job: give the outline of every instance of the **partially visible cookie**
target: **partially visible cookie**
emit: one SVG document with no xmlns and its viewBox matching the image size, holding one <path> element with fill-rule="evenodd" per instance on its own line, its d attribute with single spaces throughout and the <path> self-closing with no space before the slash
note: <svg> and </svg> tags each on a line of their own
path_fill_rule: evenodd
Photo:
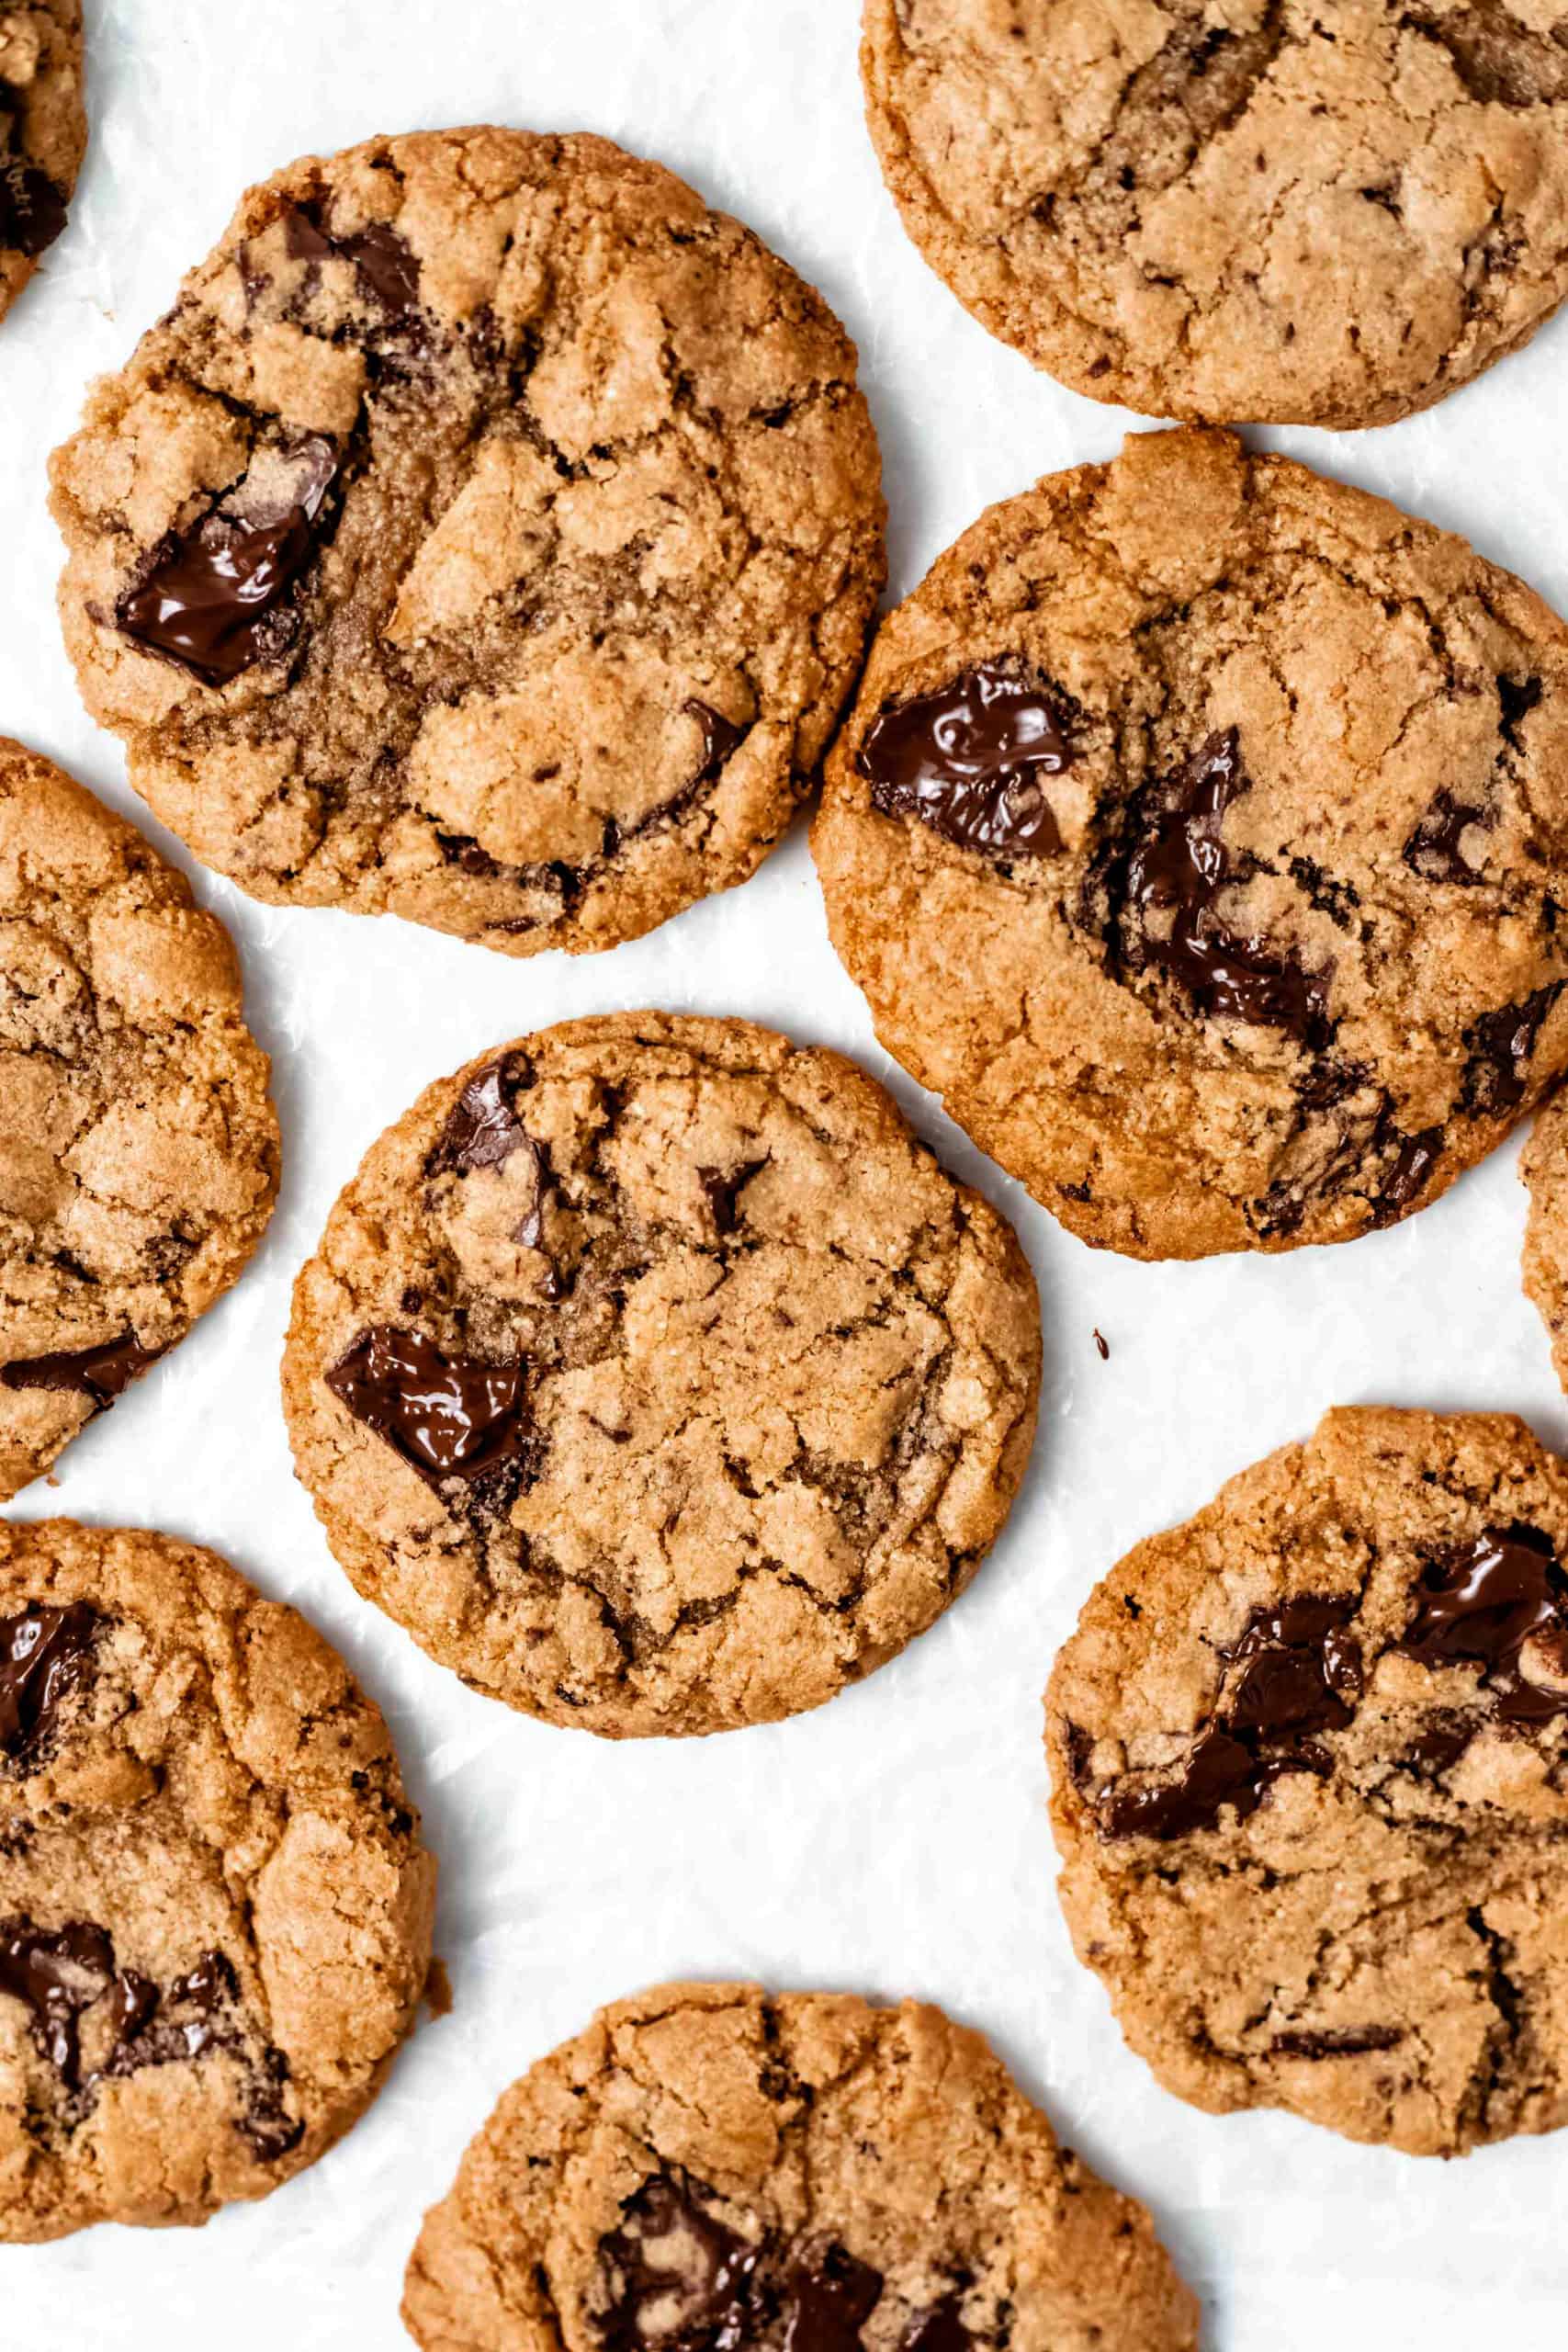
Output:
<svg viewBox="0 0 1568 2352">
<path fill-rule="evenodd" d="M 672 1984 L 614 2005 L 510 2089 L 467 2153 L 451 2192 L 428 2216 L 409 2266 L 402 2316 L 424 2352 L 1188 2352 L 1196 2343 L 1197 2304 L 1175 2274 L 1143 2209 L 1101 2183 L 1055 2136 L 979 2035 L 910 2000 L 891 2010 L 841 1994 L 768 1995 L 752 1985 Z"/>
<path fill-rule="evenodd" d="M 0 1527 L 0 2240 L 51 2239 L 96 2222 L 200 2223 L 225 2202 L 261 2197 L 319 2157 L 364 2110 L 408 2030 L 428 1972 L 434 1878 L 383 1721 L 329 1647 L 293 1610 L 265 1600 L 215 1555 L 158 1534 L 49 1522 Z"/>
<path fill-rule="evenodd" d="M 856 672 L 885 571 L 879 457 L 850 340 L 819 297 L 753 236 L 663 170 L 599 140 L 477 129 L 389 139 L 291 166 L 243 198 L 229 231 L 125 368 L 93 392 L 84 429 L 53 460 L 54 507 L 70 551 L 61 598 L 66 639 L 90 710 L 128 741 L 135 786 L 197 854 L 265 900 L 394 912 L 512 954 L 609 947 L 752 874 L 797 809 Z"/>
<path fill-rule="evenodd" d="M 1285 1448 L 1234 1479 L 1188 1524 L 1137 1545 L 1099 1585 L 1055 1667 L 1045 1704 L 1062 1903 L 1079 1958 L 1104 1979 L 1126 2038 L 1168 2088 L 1210 2111 L 1280 2106 L 1356 2139 L 1443 2156 L 1568 2120 L 1568 1468 L 1514 1418 L 1359 1408 L 1330 1412 L 1308 1442 Z"/>
<path fill-rule="evenodd" d="M 1545 1322 L 1551 1341 L 1553 1363 L 1561 1382 L 1568 1390 L 1568 1096 L 1559 1090 L 1540 1113 L 1520 1158 L 1519 1173 L 1530 1194 L 1522 1261 L 1524 1289 Z"/>
<path fill-rule="evenodd" d="M 984 514 L 881 627 L 855 708 L 835 747 L 813 839 L 835 947 L 868 997 L 880 1038 L 991 1154 L 1084 1240 L 1147 1259 L 1337 1241 L 1387 1225 L 1428 1204 L 1501 1139 L 1568 1064 L 1568 628 L 1526 587 L 1453 537 L 1286 458 L 1252 455 L 1231 435 L 1191 431 L 1131 436 L 1117 460 L 1059 473 Z"/>
<path fill-rule="evenodd" d="M 1042 1352 L 1034 1283 L 1011 1230 L 985 1201 L 947 1176 L 880 1089 L 845 1059 L 740 1022 L 642 1012 L 570 1022 L 500 1049 L 433 1086 L 370 1150 L 297 1283 L 282 1384 L 298 1470 L 354 1583 L 476 1688 L 536 1715 L 611 1736 L 701 1733 L 776 1719 L 816 1705 L 893 1656 L 962 1592 L 1008 1516 L 1032 1440 Z"/>
<path fill-rule="evenodd" d="M 83 100 L 83 33 L 80 0 L 26 0 L 26 6 L 6 6 L 0 0 L 0 319 L 31 277 L 41 256 L 62 233 L 88 132 Z"/>
<path fill-rule="evenodd" d="M 1328 0 L 1306 7 L 1248 0 L 1150 0 L 1113 12 L 1075 0 L 865 0 L 863 67 L 871 134 L 908 231 L 933 267 L 989 329 L 1081 393 L 1156 414 L 1213 422 L 1272 419 L 1348 428 L 1382 424 L 1428 405 L 1529 340 L 1568 294 L 1568 12 L 1559 0 L 1522 8 Z"/>
<path fill-rule="evenodd" d="M 271 1214 L 278 1184 L 280 1139 L 267 1089 L 269 1064 L 244 1024 L 237 959 L 221 923 L 195 906 L 187 883 L 137 831 L 48 762 L 0 738 L 0 1501 L 39 1475 L 231 1285 L 253 1254 Z"/>
</svg>

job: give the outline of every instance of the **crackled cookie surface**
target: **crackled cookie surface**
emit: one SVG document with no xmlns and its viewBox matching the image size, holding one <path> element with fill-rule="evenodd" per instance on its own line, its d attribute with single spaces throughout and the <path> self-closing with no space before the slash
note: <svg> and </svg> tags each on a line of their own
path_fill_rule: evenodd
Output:
<svg viewBox="0 0 1568 2352">
<path fill-rule="evenodd" d="M 1362 1409 L 1330 1412 L 1313 1437 L 1247 1470 L 1187 1525 L 1139 1544 L 1098 1587 L 1054 1670 L 1045 1705 L 1063 1905 L 1079 1958 L 1105 1980 L 1125 2036 L 1169 2089 L 1212 2111 L 1281 2106 L 1357 2139 L 1440 2155 L 1568 2122 L 1568 1470 L 1515 1418 Z"/>
<path fill-rule="evenodd" d="M 1429 404 L 1528 340 L 1568 291 L 1568 10 L 1557 0 L 1516 7 L 1359 0 L 1136 1 L 1109 10 L 1086 0 L 866 0 L 863 62 L 871 133 L 908 232 L 941 276 L 986 326 L 1079 391 L 1148 413 L 1205 421 L 1280 420 L 1346 427 L 1382 424 Z"/>
<path fill-rule="evenodd" d="M 854 712 L 835 748 L 813 841 L 836 948 L 868 997 L 881 1039 L 991 1153 L 1084 1239 L 1147 1258 L 1346 1239 L 1426 1205 L 1501 1138 L 1567 1063 L 1568 629 L 1531 592 L 1453 537 L 1282 458 L 1251 456 L 1229 435 L 1189 431 L 1131 437 L 1117 461 L 1058 474 L 982 516 L 880 629 Z"/>
<path fill-rule="evenodd" d="M 265 1600 L 215 1555 L 155 1534 L 51 1522 L 0 1527 L 0 2240 L 47 2240 L 97 2222 L 197 2224 L 227 2201 L 260 2197 L 320 2156 L 367 2105 L 411 2023 L 428 1970 L 434 1879 L 382 1719 L 325 1643 L 291 1610 Z"/>
<path fill-rule="evenodd" d="M 140 834 L 50 763 L 0 738 L 0 1500 L 39 1474 L 229 1287 L 251 1257 L 271 1215 L 278 1182 L 279 1133 L 267 1090 L 269 1064 L 243 1024 L 240 975 L 227 932 L 194 904 L 187 883 Z"/>
<path fill-rule="evenodd" d="M 611 1736 L 706 1732 L 795 1713 L 886 1660 L 962 1591 L 1008 1514 L 1032 1439 L 1041 1351 L 1034 1284 L 1011 1231 L 987 1204 L 944 1174 L 881 1090 L 844 1059 L 739 1022 L 625 1013 L 568 1023 L 498 1050 L 433 1087 L 371 1149 L 298 1282 L 283 1383 L 297 1464 L 340 1560 L 358 1587 L 475 1687 L 530 1713 Z"/>
<path fill-rule="evenodd" d="M 1196 2344 L 1197 2306 L 1170 2267 L 1144 2209 L 1114 2192 L 1065 2149 L 978 2035 L 909 2000 L 895 2010 L 840 1995 L 768 1996 L 753 1985 L 673 1984 L 614 2005 L 510 2089 L 466 2154 L 451 2193 L 429 2213 L 408 2269 L 403 2318 L 423 2351 L 697 2352 L 788 2346 L 833 2352 L 1186 2352 Z"/>
<path fill-rule="evenodd" d="M 86 139 L 86 122 L 83 101 L 83 39 L 80 0 L 30 0 L 21 6 L 0 6 L 0 319 L 33 274 L 39 260 L 62 233 Z"/>
<path fill-rule="evenodd" d="M 513 953 L 605 947 L 751 874 L 796 808 L 855 671 L 884 572 L 879 460 L 849 340 L 818 297 L 739 223 L 714 213 L 673 176 L 599 140 L 475 130 L 389 140 L 295 165 L 245 196 L 229 232 L 125 369 L 95 390 L 83 431 L 54 459 L 55 509 L 70 550 L 62 595 L 66 639 L 92 713 L 128 740 L 135 785 L 197 854 L 263 899 L 398 913 Z"/>
<path fill-rule="evenodd" d="M 1540 1114 L 1520 1159 L 1519 1170 L 1530 1194 L 1523 1255 L 1524 1287 L 1546 1326 L 1558 1377 L 1568 1390 L 1568 1097 L 1559 1091 Z"/>
</svg>

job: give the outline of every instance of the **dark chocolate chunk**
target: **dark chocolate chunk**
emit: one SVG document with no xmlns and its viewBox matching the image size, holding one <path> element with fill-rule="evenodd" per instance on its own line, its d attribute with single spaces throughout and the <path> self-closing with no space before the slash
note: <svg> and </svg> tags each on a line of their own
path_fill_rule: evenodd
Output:
<svg viewBox="0 0 1568 2352">
<path fill-rule="evenodd" d="M 465 1172 L 502 1164 L 516 1150 L 534 1148 L 510 1101 L 509 1087 L 515 1074 L 504 1058 L 488 1066 L 470 1080 L 446 1122 L 432 1159 L 432 1166 Z"/>
<path fill-rule="evenodd" d="M 1315 2060 L 1387 2051 L 1399 2045 L 1405 2038 L 1403 2028 L 1371 2024 L 1363 2026 L 1284 2031 L 1274 2036 L 1270 2047 L 1275 2053 Z"/>
<path fill-rule="evenodd" d="M 304 2136 L 304 2120 L 289 2117 L 285 2102 L 285 2087 L 290 2078 L 288 2059 L 275 2045 L 269 2045 L 263 2054 L 260 2069 L 253 2078 L 248 2106 L 236 2126 L 259 2163 L 275 2163 L 292 2151 Z"/>
<path fill-rule="evenodd" d="M 1464 1033 L 1464 1042 L 1472 1049 L 1461 1093 L 1461 1108 L 1473 1114 L 1490 1114 L 1515 1109 L 1523 1102 L 1529 1086 L 1529 1067 L 1540 1031 L 1562 989 L 1560 981 L 1542 988 L 1519 1003 L 1482 1017 Z"/>
<path fill-rule="evenodd" d="M 1489 1528 L 1468 1544 L 1449 1551 L 1428 1565 L 1420 1578 L 1418 1603 L 1400 1646 L 1425 1667 L 1435 1669 L 1459 1662 L 1477 1662 L 1497 1679 L 1496 1712 L 1505 1720 L 1520 1723 L 1546 1721 L 1568 1710 L 1568 1696 L 1529 1684 L 1518 1671 L 1519 1654 L 1527 1642 L 1549 1635 L 1552 1660 L 1568 1677 L 1568 1585 L 1550 1538 L 1536 1528 L 1517 1521 L 1508 1528 Z"/>
<path fill-rule="evenodd" d="M 1269 1735 L 1286 1731 L 1295 1734 L 1341 1728 L 1348 1723 L 1362 1688 L 1362 1664 L 1359 1646 L 1343 1630 L 1357 1605 L 1354 1597 L 1297 1598 L 1255 1612 L 1237 1645 L 1226 1655 L 1243 1669 L 1226 1701 L 1225 1720 L 1231 1730 Z"/>
<path fill-rule="evenodd" d="M 1444 1131 L 1437 1126 L 1411 1136 L 1391 1128 L 1382 1141 L 1395 1143 L 1393 1159 L 1382 1176 L 1371 1203 L 1373 1229 L 1383 1228 L 1396 1221 L 1422 1191 L 1440 1156 Z"/>
<path fill-rule="evenodd" d="M 829 2242 L 806 2250 L 796 2262 L 784 2287 L 784 2328 L 783 2352 L 861 2352 L 861 2328 L 879 2301 L 884 2283 L 881 2273 L 850 2255 L 840 2244 Z"/>
<path fill-rule="evenodd" d="M 1490 829 L 1494 820 L 1490 809 L 1456 801 L 1447 789 L 1439 791 L 1406 842 L 1403 854 L 1405 864 L 1426 880 L 1470 887 L 1483 878 L 1481 868 L 1466 860 L 1461 849 L 1462 836 L 1472 828 Z"/>
<path fill-rule="evenodd" d="M 1422 1731 L 1403 1752 L 1398 1760 L 1403 1769 L 1438 1775 L 1451 1766 L 1467 1748 L 1478 1726 L 1475 1720 L 1447 1710 L 1434 1714 Z"/>
<path fill-rule="evenodd" d="M 1518 748 L 1518 729 L 1522 719 L 1540 705 L 1543 691 L 1542 680 L 1537 674 L 1518 681 L 1499 673 L 1496 682 L 1499 702 L 1499 731 L 1511 747 Z"/>
<path fill-rule="evenodd" d="M 716 781 L 729 758 L 744 740 L 748 731 L 697 698 L 689 698 L 682 705 L 682 712 L 697 722 L 703 736 L 703 761 L 685 790 L 704 787 Z"/>
<path fill-rule="evenodd" d="M 116 1973 L 112 1941 L 105 1930 L 89 1923 L 73 1922 L 56 1930 L 40 1929 L 28 1919 L 14 1917 L 0 1923 L 0 1991 L 27 2003 L 33 2014 L 33 2032 L 39 2046 L 68 2089 L 78 2087 L 80 2073 L 80 2018 L 112 1987 Z"/>
<path fill-rule="evenodd" d="M 1146 797 L 1142 795 L 1134 840 L 1112 888 L 1120 902 L 1116 943 L 1121 963 L 1132 972 L 1156 967 L 1178 983 L 1201 1012 L 1282 1029 L 1305 1046 L 1320 1051 L 1328 1039 L 1329 968 L 1309 974 L 1294 956 L 1276 949 L 1267 939 L 1233 933 L 1214 910 L 1221 892 L 1237 878 L 1221 834 L 1226 808 L 1247 789 L 1235 729 L 1213 733 Z"/>
<path fill-rule="evenodd" d="M 400 320 L 419 306 L 420 266 L 406 240 L 389 224 L 376 222 L 344 238 L 324 231 L 314 207 L 299 207 L 289 212 L 285 219 L 285 245 L 288 257 L 316 265 L 312 282 L 321 264 L 333 257 L 349 261 L 355 267 L 364 292 L 379 306 L 390 320 Z"/>
<path fill-rule="evenodd" d="M 1040 778 L 1064 773 L 1073 757 L 1059 698 L 1019 662 L 1005 659 L 976 665 L 939 690 L 884 709 L 868 729 L 854 765 L 872 785 L 872 804 L 885 814 L 912 816 L 954 844 L 1001 857 L 1043 857 L 1062 848 L 1060 831 Z"/>
<path fill-rule="evenodd" d="M 325 1376 L 327 1385 L 356 1418 L 378 1433 L 434 1487 L 451 1476 L 471 1480 L 521 1453 L 522 1365 L 491 1365 L 465 1359 L 449 1359 L 425 1336 L 380 1324 L 365 1330 Z"/>
<path fill-rule="evenodd" d="M 962 2319 L 962 2295 L 954 2290 L 923 2312 L 915 2313 L 903 2336 L 902 2352 L 970 2352 L 975 2339 Z"/>
<path fill-rule="evenodd" d="M 36 1603 L 0 1623 L 0 1752 L 12 1765 L 33 1759 L 51 1746 L 59 1709 L 67 1697 L 83 1687 L 91 1673 L 100 1618 L 92 1605 L 79 1600 L 59 1608 Z"/>
<path fill-rule="evenodd" d="M 621 2225 L 600 2241 L 602 2304 L 598 2330 L 613 2352 L 738 2352 L 750 2338 L 750 2304 L 761 2250 L 715 2218 L 713 2192 L 680 2170 L 650 2177 L 624 2206 Z"/>
<path fill-rule="evenodd" d="M 727 1171 L 708 1167 L 698 1167 L 697 1175 L 709 1203 L 716 1228 L 720 1236 L 727 1236 L 735 1230 L 739 1220 L 738 1203 L 739 1195 L 749 1182 L 769 1164 L 768 1157 L 743 1162 L 732 1170 Z"/>
<path fill-rule="evenodd" d="M 1167 1840 L 1215 1826 L 1222 1809 L 1229 1804 L 1242 1818 L 1255 1810 L 1262 1796 L 1258 1760 L 1251 1749 L 1220 1730 L 1212 1730 L 1198 1739 L 1182 1760 L 1179 1777 L 1172 1781 L 1145 1781 L 1114 1785 L 1099 1798 L 1096 1808 L 1101 1835 L 1111 1838 L 1143 1836 Z"/>
<path fill-rule="evenodd" d="M 1111 1351 L 1109 1344 L 1098 1328 L 1093 1332 L 1093 1340 L 1101 1361 L 1109 1361 Z"/>
<path fill-rule="evenodd" d="M 130 639 L 178 662 L 211 685 L 230 683 L 264 656 L 275 643 L 275 619 L 290 589 L 312 560 L 324 502 L 338 471 L 338 455 L 329 439 L 313 435 L 287 454 L 299 464 L 293 495 L 288 506 L 251 516 L 227 513 L 221 503 L 197 524 L 166 540 L 143 580 L 122 599 L 118 616 L 120 628 Z"/>
<path fill-rule="evenodd" d="M 0 247 L 35 260 L 59 239 L 67 223 L 67 198 L 65 192 L 39 167 L 0 147 Z"/>
<path fill-rule="evenodd" d="M 57 1352 L 11 1363 L 0 1368 L 0 1383 L 14 1390 L 32 1389 L 85 1394 L 97 1411 L 106 1410 L 133 1380 L 157 1362 L 164 1350 L 147 1350 L 130 1338 L 80 1352 Z"/>
</svg>

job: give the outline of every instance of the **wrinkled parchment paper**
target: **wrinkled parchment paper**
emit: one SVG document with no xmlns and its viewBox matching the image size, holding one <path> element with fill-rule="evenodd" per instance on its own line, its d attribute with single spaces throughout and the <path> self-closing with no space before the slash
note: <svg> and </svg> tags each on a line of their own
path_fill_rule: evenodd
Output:
<svg viewBox="0 0 1568 2352">
<path fill-rule="evenodd" d="M 1550 1442 L 1568 1442 L 1568 1419 L 1516 1268 L 1524 1208 L 1510 1145 L 1415 1223 L 1334 1251 L 1145 1268 L 1084 1250 L 979 1156 L 876 1048 L 863 1003 L 831 954 L 800 831 L 750 885 L 605 957 L 514 963 L 396 922 L 264 908 L 197 868 L 197 888 L 239 937 L 253 1023 L 274 1056 L 287 1158 L 283 1201 L 263 1252 L 234 1295 L 12 1510 L 156 1526 L 212 1545 L 324 1628 L 389 1713 L 443 1873 L 438 1936 L 457 2007 L 416 2034 L 377 2106 L 335 2153 L 264 2204 L 230 2210 L 203 2232 L 96 2231 L 59 2245 L 0 2254 L 0 2345 L 123 2352 L 396 2352 L 400 2272 L 420 2218 L 502 2087 L 607 1998 L 668 1974 L 704 1973 L 933 1997 L 989 2033 L 1069 2141 L 1149 2204 L 1204 2304 L 1212 2352 L 1283 2352 L 1319 2345 L 1466 2352 L 1499 2335 L 1524 2352 L 1561 2342 L 1568 2285 L 1568 2134 L 1440 2165 L 1355 2148 L 1283 2116 L 1208 2119 L 1162 2093 L 1122 2045 L 1098 1984 L 1074 1963 L 1053 1894 L 1038 1702 L 1051 1657 L 1091 1584 L 1135 1538 L 1189 1513 L 1229 1475 L 1339 1400 L 1519 1408 Z M 349 1589 L 291 1473 L 276 1388 L 289 1283 L 364 1148 L 430 1079 L 490 1046 L 560 1016 L 644 1004 L 745 1014 L 845 1048 L 890 1082 L 926 1136 L 1018 1222 L 1042 1288 L 1047 1369 L 1038 1453 L 1010 1528 L 966 1598 L 903 1658 L 813 1716 L 715 1742 L 614 1745 L 532 1724 L 465 1690 Z M 81 714 L 53 617 L 58 545 L 44 509 L 44 465 L 94 372 L 119 362 L 223 226 L 240 189 L 295 156 L 386 130 L 475 120 L 599 130 L 667 162 L 751 224 L 822 289 L 857 338 L 886 464 L 897 594 L 982 509 L 1046 470 L 1112 453 L 1126 421 L 1040 378 L 968 319 L 905 241 L 861 121 L 852 0 L 88 0 L 93 143 L 69 232 L 0 334 L 0 723 L 141 820 L 117 746 Z M 1567 322 L 1431 413 L 1377 434 L 1260 435 L 1457 530 L 1568 607 Z"/>
</svg>

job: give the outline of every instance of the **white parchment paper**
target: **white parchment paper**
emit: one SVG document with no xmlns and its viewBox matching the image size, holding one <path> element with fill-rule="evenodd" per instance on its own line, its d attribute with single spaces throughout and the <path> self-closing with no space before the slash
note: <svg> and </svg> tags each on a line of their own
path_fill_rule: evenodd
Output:
<svg viewBox="0 0 1568 2352">
<path fill-rule="evenodd" d="M 0 2346 L 109 2352 L 396 2352 L 400 2273 L 420 2217 L 503 2086 L 608 1998 L 665 1975 L 698 1973 L 931 1996 L 988 2032 L 1069 2140 L 1149 2204 L 1204 2304 L 1212 2352 L 1550 2346 L 1562 2343 L 1568 2137 L 1509 2145 L 1449 2167 L 1355 2148 L 1280 2115 L 1210 2120 L 1163 2094 L 1123 2047 L 1098 1984 L 1074 1963 L 1053 1894 L 1038 1702 L 1051 1658 L 1091 1584 L 1134 1540 L 1201 1505 L 1225 1476 L 1343 1401 L 1518 1408 L 1552 1442 L 1568 1422 L 1517 1267 L 1524 1205 L 1510 1146 L 1413 1224 L 1336 1250 L 1146 1268 L 1085 1250 L 987 1162 L 877 1050 L 863 1003 L 832 956 L 801 833 L 748 886 L 605 957 L 514 963 L 396 922 L 265 909 L 198 868 L 196 887 L 240 940 L 254 1024 L 273 1055 L 287 1148 L 283 1201 L 261 1256 L 232 1296 L 12 1510 L 156 1526 L 212 1545 L 328 1633 L 389 1713 L 443 1873 L 438 1939 L 456 1989 L 455 2013 L 418 2033 L 373 2111 L 327 2160 L 261 2205 L 231 2210 L 199 2233 L 98 2230 L 60 2245 L 0 2254 Z M 844 1048 L 888 1080 L 928 1137 L 1019 1225 L 1043 1291 L 1047 1373 L 1037 1457 L 1009 1532 L 967 1597 L 903 1658 L 815 1715 L 715 1742 L 614 1745 L 532 1724 L 465 1690 L 350 1590 L 292 1476 L 276 1390 L 289 1283 L 363 1150 L 426 1081 L 491 1045 L 560 1016 L 643 1004 L 742 1013 Z M 58 639 L 43 468 L 95 371 L 119 363 L 223 225 L 241 188 L 297 155 L 383 131 L 476 120 L 601 131 L 665 161 L 749 221 L 823 290 L 855 335 L 886 458 L 896 594 L 987 503 L 1055 468 L 1111 454 L 1128 420 L 1057 388 L 973 324 L 908 244 L 879 180 L 860 116 L 854 0 L 88 0 L 93 144 L 68 234 L 0 334 L 0 726 L 64 763 L 194 868 L 127 792 L 119 747 L 85 719 Z M 1566 325 L 1429 414 L 1374 435 L 1262 436 L 1453 528 L 1568 606 Z"/>
</svg>

